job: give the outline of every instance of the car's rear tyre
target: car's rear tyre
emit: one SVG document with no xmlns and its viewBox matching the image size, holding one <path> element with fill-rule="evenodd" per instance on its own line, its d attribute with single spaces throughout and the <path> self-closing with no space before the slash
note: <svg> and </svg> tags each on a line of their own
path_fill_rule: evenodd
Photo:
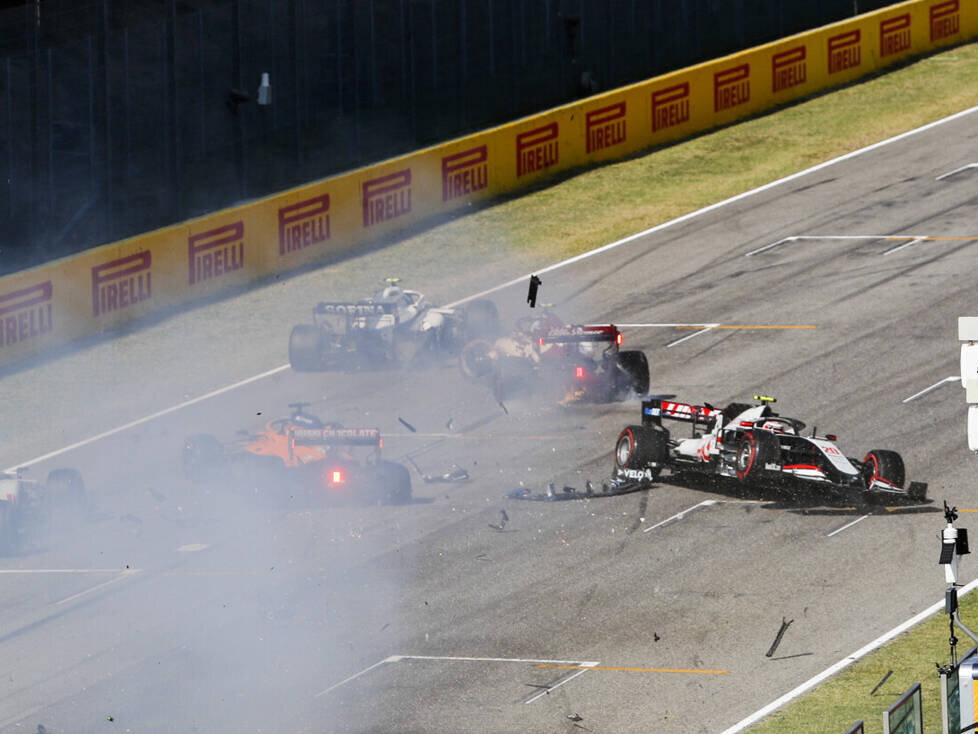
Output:
<svg viewBox="0 0 978 734">
<path fill-rule="evenodd" d="M 464 308 L 463 338 L 467 342 L 479 339 L 493 339 L 499 334 L 499 319 L 498 312 L 494 303 L 488 300 L 474 300 Z"/>
<path fill-rule="evenodd" d="M 0 556 L 13 554 L 17 551 L 19 543 L 15 518 L 16 509 L 11 502 L 4 500 L 0 500 Z"/>
<path fill-rule="evenodd" d="M 648 362 L 646 356 L 643 352 L 635 350 L 618 352 L 615 356 L 616 379 L 615 384 L 616 398 L 621 399 L 633 392 L 639 395 L 644 395 L 648 393 L 650 380 Z"/>
<path fill-rule="evenodd" d="M 879 450 L 875 449 L 867 453 L 863 461 L 861 472 L 865 486 L 869 487 L 874 479 L 880 479 L 899 488 L 903 488 L 905 481 L 905 467 L 901 456 L 896 452 L 888 450 Z"/>
<path fill-rule="evenodd" d="M 405 504 L 411 501 L 412 493 L 410 474 L 405 467 L 394 462 L 380 461 L 377 466 L 380 480 L 382 484 L 382 494 L 383 502 L 387 504 Z"/>
<path fill-rule="evenodd" d="M 651 464 L 663 465 L 668 457 L 668 431 L 664 429 L 637 425 L 628 425 L 621 431 L 616 441 L 614 455 L 614 466 L 616 471 L 637 470 L 644 470 Z"/>
<path fill-rule="evenodd" d="M 780 445 L 775 435 L 767 431 L 753 430 L 744 433 L 738 442 L 735 462 L 735 473 L 738 478 L 745 481 L 758 479 L 771 474 L 766 465 L 775 464 L 780 467 L 781 462 L 780 451 Z"/>
<path fill-rule="evenodd" d="M 459 367 L 464 377 L 473 381 L 478 381 L 489 377 L 497 370 L 497 363 L 492 344 L 485 340 L 479 339 L 466 344 L 459 355 Z"/>
<path fill-rule="evenodd" d="M 294 371 L 311 371 L 316 369 L 320 366 L 323 343 L 323 334 L 321 329 L 315 325 L 301 324 L 294 327 L 289 337 L 289 360 Z"/>
<path fill-rule="evenodd" d="M 217 439 L 207 434 L 197 434 L 189 437 L 185 440 L 182 455 L 182 464 L 184 477 L 192 481 L 199 481 L 207 478 L 216 471 L 223 456 L 223 447 Z"/>
<path fill-rule="evenodd" d="M 77 470 L 68 468 L 59 468 L 49 472 L 45 485 L 45 502 L 50 509 L 59 512 L 72 512 L 79 513 L 85 511 L 87 504 L 86 490 L 81 474 Z"/>
</svg>

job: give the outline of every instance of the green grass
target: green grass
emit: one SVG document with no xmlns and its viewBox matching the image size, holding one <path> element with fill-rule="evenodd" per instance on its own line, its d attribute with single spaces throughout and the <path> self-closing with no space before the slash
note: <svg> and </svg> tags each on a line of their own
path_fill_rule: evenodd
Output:
<svg viewBox="0 0 978 734">
<path fill-rule="evenodd" d="M 466 241 L 466 247 L 489 254 L 502 248 L 512 255 L 534 255 L 534 261 L 570 256 L 655 225 L 842 154 L 978 104 L 978 86 L 973 82 L 978 68 L 978 45 L 971 44 L 913 62 L 892 72 L 699 137 L 620 162 L 586 170 L 549 187 L 490 206 L 411 237 L 429 245 Z"/>
</svg>

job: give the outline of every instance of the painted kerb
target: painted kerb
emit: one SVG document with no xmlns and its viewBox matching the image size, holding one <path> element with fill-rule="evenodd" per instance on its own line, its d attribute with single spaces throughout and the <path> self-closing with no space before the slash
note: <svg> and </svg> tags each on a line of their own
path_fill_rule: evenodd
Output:
<svg viewBox="0 0 978 734">
<path fill-rule="evenodd" d="M 978 36 L 978 4 L 959 0 L 914 0 L 655 78 L 455 140 L 186 222 L 97 248 L 0 279 L 0 366 L 25 358 L 83 336 L 99 333 L 163 309 L 228 292 L 265 276 L 322 261 L 435 215 L 464 208 L 468 203 L 515 191 L 578 166 L 616 159 L 723 124 L 729 123 L 820 90 L 846 83 L 904 59 Z"/>
</svg>

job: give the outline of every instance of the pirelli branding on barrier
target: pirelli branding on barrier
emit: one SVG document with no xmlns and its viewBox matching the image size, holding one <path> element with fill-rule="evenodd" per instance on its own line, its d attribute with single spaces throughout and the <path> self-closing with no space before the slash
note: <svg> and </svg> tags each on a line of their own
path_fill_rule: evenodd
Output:
<svg viewBox="0 0 978 734">
<path fill-rule="evenodd" d="M 895 17 L 881 20 L 879 25 L 880 31 L 880 58 L 901 53 L 911 48 L 911 18 L 909 12 Z"/>
<path fill-rule="evenodd" d="M 147 300 L 152 297 L 152 255 L 150 251 L 144 251 L 94 266 L 91 271 L 92 316 L 97 317 Z"/>
<path fill-rule="evenodd" d="M 412 211 L 412 170 L 408 168 L 381 177 L 368 180 L 362 184 L 362 207 L 363 227 L 366 228 L 407 215 Z"/>
<path fill-rule="evenodd" d="M 516 135 L 517 178 L 555 166 L 559 161 L 559 150 L 558 143 L 559 129 L 557 121 L 550 124 Z"/>
<path fill-rule="evenodd" d="M 0 350 L 33 340 L 53 330 L 52 305 L 53 286 L 50 279 L 42 282 L 10 292 L 0 294 Z"/>
<path fill-rule="evenodd" d="M 807 81 L 807 66 L 806 62 L 807 50 L 805 45 L 801 45 L 773 55 L 772 60 L 772 91 L 776 93 L 803 84 Z"/>
<path fill-rule="evenodd" d="M 398 225 L 409 226 L 433 214 L 460 211 L 469 201 L 516 191 L 530 183 L 600 158 L 610 160 L 742 118 L 798 96 L 827 89 L 939 46 L 978 37 L 978 0 L 909 0 L 869 13 L 552 109 L 509 123 L 203 217 L 98 248 L 26 272 L 0 277 L 0 366 L 166 307 L 226 293 L 263 277 L 351 252 Z"/>
<path fill-rule="evenodd" d="M 651 116 L 653 132 L 672 127 L 688 122 L 690 118 L 690 85 L 688 81 L 653 91 L 651 95 Z"/>
<path fill-rule="evenodd" d="M 488 152 L 486 144 L 451 155 L 442 157 L 441 161 L 442 181 L 442 202 L 447 202 L 488 188 Z"/>
<path fill-rule="evenodd" d="M 325 242 L 330 238 L 330 200 L 329 193 L 301 201 L 278 209 L 278 252 L 280 256 L 302 250 L 313 245 Z"/>
<path fill-rule="evenodd" d="M 746 63 L 715 72 L 714 77 L 714 111 L 718 112 L 736 107 L 747 103 L 750 99 L 750 63 Z"/>
<path fill-rule="evenodd" d="M 861 66 L 861 33 L 859 29 L 855 29 L 829 37 L 827 41 L 828 63 L 828 71 L 830 75 Z"/>
<path fill-rule="evenodd" d="M 586 137 L 586 152 L 590 153 L 626 142 L 626 101 L 621 102 L 587 112 L 585 117 Z"/>
<path fill-rule="evenodd" d="M 206 231 L 189 237 L 188 244 L 189 285 L 194 286 L 244 268 L 245 262 L 244 221 L 238 221 L 231 224 Z"/>
<path fill-rule="evenodd" d="M 932 5 L 929 10 L 930 41 L 935 41 L 952 37 L 960 33 L 960 15 L 959 0 L 950 0 Z"/>
</svg>

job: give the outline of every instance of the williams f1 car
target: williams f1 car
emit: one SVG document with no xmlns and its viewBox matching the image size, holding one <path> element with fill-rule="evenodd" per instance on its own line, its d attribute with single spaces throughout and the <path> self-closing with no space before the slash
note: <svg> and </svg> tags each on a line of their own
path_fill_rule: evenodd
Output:
<svg viewBox="0 0 978 734">
<path fill-rule="evenodd" d="M 754 485 L 776 487 L 811 487 L 831 490 L 839 497 L 867 502 L 894 501 L 922 501 L 926 499 L 926 482 L 906 482 L 904 463 L 900 455 L 892 450 L 872 449 L 860 460 L 847 456 L 837 447 L 835 435 L 802 435 L 805 425 L 802 421 L 777 414 L 770 408 L 771 398 L 756 396 L 762 402 L 757 405 L 734 403 L 723 409 L 656 399 L 642 402 L 642 425 L 626 425 L 617 438 L 614 454 L 614 469 L 616 478 L 651 483 L 665 468 L 675 472 L 693 472 L 729 478 Z M 675 438 L 663 424 L 665 419 L 692 424 L 691 436 Z"/>
<path fill-rule="evenodd" d="M 184 476 L 194 482 L 222 482 L 259 491 L 270 491 L 272 499 L 298 498 L 302 504 L 337 503 L 405 503 L 411 500 L 411 482 L 408 470 L 403 465 L 381 459 L 382 437 L 376 428 L 344 428 L 336 423 L 325 423 L 303 410 L 305 403 L 293 403 L 290 417 L 273 420 L 257 433 L 244 432 L 234 444 L 226 446 L 209 434 L 192 435 L 185 440 L 182 455 Z M 367 455 L 357 457 L 355 451 Z"/>
<path fill-rule="evenodd" d="M 619 350 L 624 337 L 614 324 L 579 325 L 567 324 L 546 309 L 539 315 L 520 318 L 512 335 L 491 341 L 480 339 L 468 343 L 460 354 L 460 369 L 467 378 L 488 383 L 499 401 L 520 389 L 535 393 L 542 387 L 553 387 L 567 398 L 593 402 L 606 402 L 622 399 L 631 393 L 645 395 L 650 387 L 648 362 L 643 352 Z"/>
<path fill-rule="evenodd" d="M 26 543 L 63 515 L 76 516 L 85 511 L 87 504 L 85 487 L 80 473 L 73 469 L 56 469 L 49 472 L 45 483 L 25 478 L 22 471 L 11 473 L 0 473 L 0 554 L 11 554 L 20 552 Z"/>
<path fill-rule="evenodd" d="M 430 304 L 421 292 L 401 288 L 397 278 L 388 278 L 386 286 L 368 299 L 355 302 L 320 301 L 313 309 L 313 323 L 296 325 L 292 330 L 289 341 L 289 357 L 292 368 L 298 371 L 308 371 L 354 364 L 377 364 L 409 361 L 417 354 L 432 350 L 442 350 L 454 354 L 468 341 L 478 338 L 494 338 L 498 331 L 498 315 L 494 304 L 487 300 L 476 300 L 458 309 L 438 308 Z"/>
</svg>

